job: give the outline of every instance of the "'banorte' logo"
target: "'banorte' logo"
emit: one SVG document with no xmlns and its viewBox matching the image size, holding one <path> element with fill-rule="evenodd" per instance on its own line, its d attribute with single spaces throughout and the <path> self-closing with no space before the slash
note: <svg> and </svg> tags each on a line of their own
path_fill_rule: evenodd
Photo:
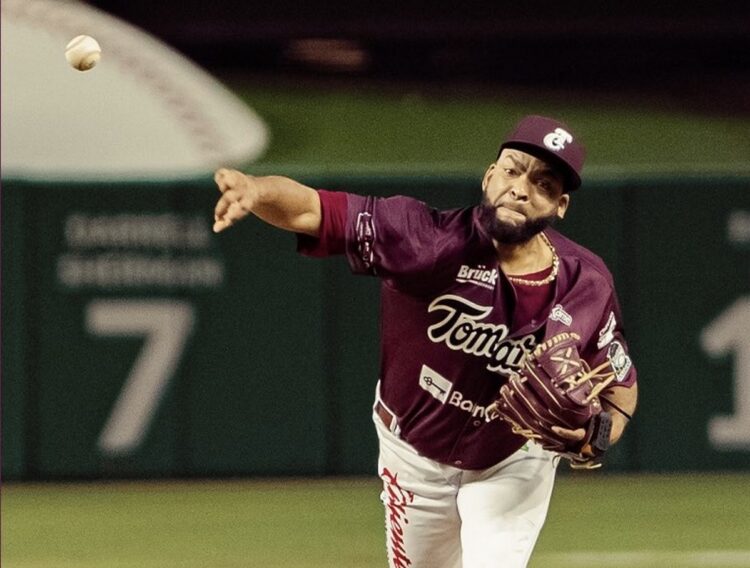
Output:
<svg viewBox="0 0 750 568">
<path fill-rule="evenodd" d="M 487 412 L 487 407 L 478 404 L 467 398 L 459 391 L 453 389 L 453 383 L 449 380 L 427 365 L 423 364 L 420 374 L 419 382 L 419 386 L 426 391 L 443 404 L 447 404 L 453 406 L 470 414 L 476 418 L 483 418 L 489 422 L 490 416 Z"/>
<path fill-rule="evenodd" d="M 544 145 L 548 148 L 554 151 L 559 151 L 564 149 L 565 145 L 573 141 L 573 138 L 571 134 L 562 128 L 557 128 L 552 132 L 547 134 L 543 139 Z"/>
</svg>

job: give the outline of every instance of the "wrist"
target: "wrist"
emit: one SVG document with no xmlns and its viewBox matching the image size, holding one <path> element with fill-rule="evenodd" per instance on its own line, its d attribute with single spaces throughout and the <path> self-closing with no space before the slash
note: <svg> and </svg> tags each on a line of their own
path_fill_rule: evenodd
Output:
<svg viewBox="0 0 750 568">
<path fill-rule="evenodd" d="M 628 423 L 628 419 L 622 415 L 615 412 L 611 413 L 612 421 L 612 427 L 610 439 L 610 444 L 614 444 L 621 438 Z"/>
</svg>

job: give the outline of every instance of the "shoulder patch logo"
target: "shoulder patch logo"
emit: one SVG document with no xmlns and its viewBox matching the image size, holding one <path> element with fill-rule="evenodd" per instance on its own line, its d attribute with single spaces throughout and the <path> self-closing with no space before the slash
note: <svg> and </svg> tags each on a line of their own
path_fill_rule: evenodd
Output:
<svg viewBox="0 0 750 568">
<path fill-rule="evenodd" d="M 571 325 L 573 320 L 571 316 L 564 309 L 561 304 L 556 304 L 552 309 L 549 318 L 550 320 L 557 321 L 567 326 Z"/>
<path fill-rule="evenodd" d="M 548 148 L 554 151 L 559 151 L 564 149 L 567 144 L 573 141 L 573 138 L 571 134 L 562 128 L 557 128 L 552 132 L 548 133 L 543 139 L 544 145 Z"/>
<path fill-rule="evenodd" d="M 607 356 L 616 378 L 617 382 L 622 382 L 632 366 L 632 360 L 626 352 L 622 344 L 618 341 L 614 341 L 609 345 Z"/>
<path fill-rule="evenodd" d="M 616 320 L 614 312 L 610 312 L 609 318 L 604 326 L 599 333 L 599 338 L 597 342 L 597 347 L 602 350 L 606 345 L 613 341 L 614 337 L 614 332 L 616 325 Z"/>
<path fill-rule="evenodd" d="M 372 214 L 366 212 L 362 212 L 358 214 L 356 226 L 356 231 L 359 255 L 366 269 L 371 269 L 373 264 L 374 255 L 375 229 Z"/>
</svg>

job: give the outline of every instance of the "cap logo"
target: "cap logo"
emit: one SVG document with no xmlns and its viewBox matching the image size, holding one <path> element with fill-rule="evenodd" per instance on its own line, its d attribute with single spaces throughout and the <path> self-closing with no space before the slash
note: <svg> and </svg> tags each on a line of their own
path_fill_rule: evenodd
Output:
<svg viewBox="0 0 750 568">
<path fill-rule="evenodd" d="M 573 138 L 571 134 L 562 128 L 557 128 L 552 132 L 548 133 L 543 139 L 544 145 L 548 148 L 554 151 L 559 151 L 564 149 L 566 144 L 572 142 Z"/>
</svg>

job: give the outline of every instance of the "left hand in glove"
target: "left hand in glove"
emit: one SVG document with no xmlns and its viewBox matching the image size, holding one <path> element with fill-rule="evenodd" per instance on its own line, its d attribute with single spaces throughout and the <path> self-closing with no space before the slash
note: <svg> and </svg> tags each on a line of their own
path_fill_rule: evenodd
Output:
<svg viewBox="0 0 750 568">
<path fill-rule="evenodd" d="M 598 395 L 616 378 L 608 360 L 592 370 L 580 356 L 578 350 L 579 335 L 565 331 L 553 337 L 536 347 L 534 351 L 528 354 L 521 369 L 501 388 L 498 399 L 490 406 L 489 412 L 510 423 L 513 431 L 539 443 L 544 448 L 558 453 L 570 460 L 572 467 L 591 468 L 601 465 L 599 459 L 608 448 L 612 424 L 610 413 L 603 411 Z"/>
</svg>

